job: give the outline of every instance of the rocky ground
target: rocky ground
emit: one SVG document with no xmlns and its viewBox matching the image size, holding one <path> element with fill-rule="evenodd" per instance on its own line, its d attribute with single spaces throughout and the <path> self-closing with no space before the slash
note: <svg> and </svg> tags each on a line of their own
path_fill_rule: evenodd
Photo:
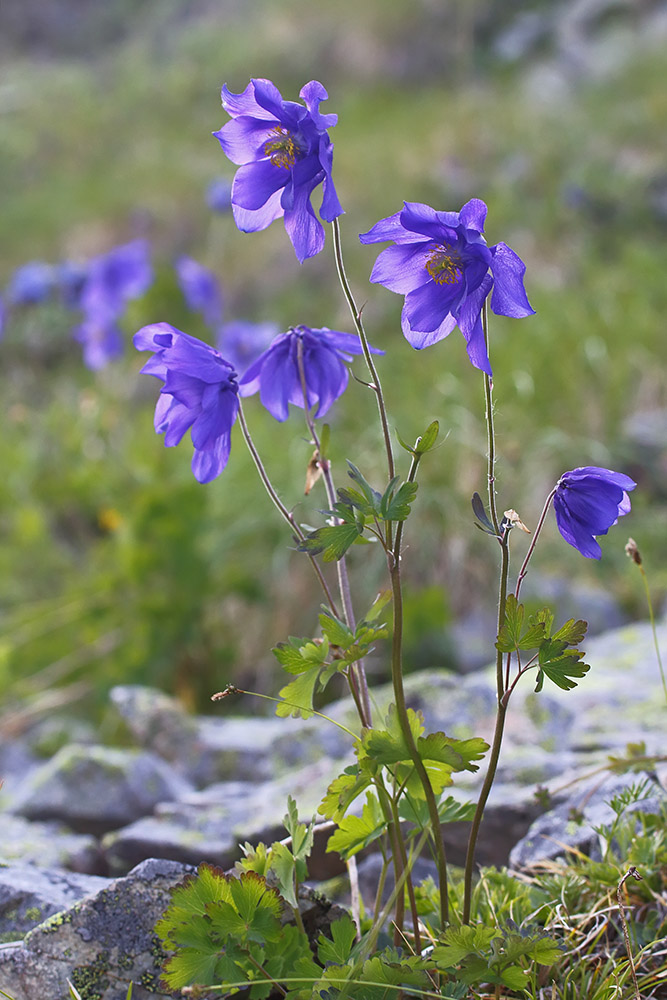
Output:
<svg viewBox="0 0 667 1000">
<path fill-rule="evenodd" d="M 350 737 L 326 721 L 231 716 L 223 700 L 218 718 L 193 718 L 168 696 L 148 688 L 124 686 L 111 691 L 114 710 L 135 744 L 122 749 L 98 745 L 85 727 L 72 728 L 72 740 L 45 761 L 34 750 L 45 742 L 44 723 L 0 747 L 2 835 L 0 850 L 0 986 L 16 1000 L 63 1000 L 68 978 L 78 984 L 84 1000 L 125 1000 L 128 982 L 135 982 L 133 1000 L 163 996 L 158 985 L 161 951 L 151 929 L 168 900 L 168 891 L 194 865 L 205 860 L 228 869 L 240 856 L 240 842 L 281 838 L 287 793 L 294 795 L 304 820 L 314 815 L 329 781 L 352 759 Z M 562 852 L 565 842 L 591 852 L 597 842 L 591 826 L 605 820 L 605 799 L 637 776 L 614 776 L 605 768 L 610 756 L 625 756 L 631 743 L 635 752 L 665 756 L 665 705 L 650 627 L 639 623 L 603 633 L 585 644 L 591 670 L 576 690 L 564 692 L 552 687 L 535 696 L 528 678 L 512 698 L 503 755 L 481 835 L 478 862 L 517 866 Z M 431 670 L 407 678 L 408 704 L 422 711 L 427 730 L 443 730 L 452 736 L 491 735 L 494 717 L 494 672 L 486 670 L 462 677 Z M 339 857 L 326 851 L 327 833 L 318 837 L 310 871 L 314 884 L 344 872 Z M 446 827 L 449 856 L 454 863 L 463 861 L 468 825 L 461 823 Z M 651 809 L 664 799 L 667 773 L 662 762 L 644 774 L 654 785 Z M 356 717 L 345 699 L 326 708 L 328 716 L 353 728 Z M 454 789 L 463 800 L 474 796 L 481 775 L 467 775 Z M 387 685 L 375 691 L 378 719 L 392 696 Z M 374 858 L 360 860 L 360 883 L 372 874 Z M 667 643 L 667 625 L 658 630 L 663 649 Z M 580 824 L 571 821 L 573 807 L 584 816 Z M 536 798 L 538 786 L 550 793 Z"/>
</svg>

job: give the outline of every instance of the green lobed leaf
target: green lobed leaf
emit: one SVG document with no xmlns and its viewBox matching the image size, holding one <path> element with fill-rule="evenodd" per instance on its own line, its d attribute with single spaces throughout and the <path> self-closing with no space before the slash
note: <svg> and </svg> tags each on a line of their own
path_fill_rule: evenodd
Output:
<svg viewBox="0 0 667 1000">
<path fill-rule="evenodd" d="M 344 860 L 350 858 L 379 837 L 385 832 L 387 824 L 375 793 L 368 792 L 361 816 L 350 815 L 342 818 L 337 829 L 328 840 L 327 852 L 338 852 Z"/>
<path fill-rule="evenodd" d="M 377 512 L 379 503 L 381 498 L 381 494 L 377 490 L 373 489 L 363 476 L 360 471 L 353 463 L 348 460 L 348 474 L 353 481 L 357 483 L 373 512 Z"/>
<path fill-rule="evenodd" d="M 425 799 L 416 799 L 411 797 L 403 796 L 399 802 L 398 809 L 400 818 L 415 825 L 415 829 L 412 833 L 413 837 L 420 830 L 426 828 L 430 822 L 430 813 Z M 438 803 L 438 812 L 441 824 L 464 821 L 471 821 L 475 812 L 475 804 L 470 802 L 460 803 L 451 796 L 447 796 Z"/>
<path fill-rule="evenodd" d="M 315 688 L 319 677 L 320 667 L 314 667 L 302 674 L 279 691 L 279 696 L 284 700 L 276 705 L 276 716 L 281 717 L 300 717 L 308 720 L 313 714 L 313 700 Z"/>
<path fill-rule="evenodd" d="M 569 646 L 575 646 L 582 642 L 585 637 L 588 627 L 588 623 L 583 620 L 578 620 L 570 619 L 553 634 L 551 638 L 565 641 Z"/>
<path fill-rule="evenodd" d="M 368 774 L 362 774 L 358 766 L 354 764 L 331 782 L 319 808 L 318 812 L 326 818 L 338 823 L 346 813 L 349 807 L 370 785 L 371 779 Z"/>
<path fill-rule="evenodd" d="M 446 969 L 458 964 L 469 955 L 476 955 L 483 956 L 487 954 L 492 941 L 500 936 L 500 932 L 497 928 L 480 925 L 462 925 L 458 927 L 449 926 L 442 937 L 443 943 L 435 947 L 432 956 L 438 967 L 442 969 Z"/>
<path fill-rule="evenodd" d="M 318 957 L 324 966 L 328 963 L 340 965 L 344 965 L 348 960 L 356 939 L 357 928 L 354 922 L 349 915 L 345 916 L 331 923 L 329 928 L 331 935 L 330 939 L 321 934 L 318 940 Z"/>
<path fill-rule="evenodd" d="M 381 500 L 380 507 L 380 515 L 384 521 L 403 521 L 410 515 L 411 505 L 414 501 L 418 490 L 418 484 L 414 482 L 404 482 L 394 494 L 395 485 L 398 477 L 391 481 Z"/>
<path fill-rule="evenodd" d="M 319 614 L 319 620 L 323 633 L 330 643 L 345 649 L 352 644 L 354 637 L 351 629 L 331 612 L 327 610 Z"/>
<path fill-rule="evenodd" d="M 338 561 L 361 535 L 362 531 L 355 521 L 336 525 L 329 525 L 316 529 L 297 545 L 297 549 L 312 555 L 322 554 L 322 558 L 326 562 Z"/>
<path fill-rule="evenodd" d="M 325 662 L 329 653 L 329 642 L 326 636 L 319 642 L 308 638 L 289 637 L 288 641 L 279 643 L 271 650 L 283 667 L 290 673 L 299 674 Z"/>
<path fill-rule="evenodd" d="M 580 660 L 585 655 L 583 651 L 575 650 L 567 650 L 567 642 L 555 639 L 546 639 L 539 650 L 538 657 L 539 667 L 535 690 L 540 691 L 543 685 L 544 677 L 548 678 L 557 686 L 563 690 L 569 690 L 577 686 L 577 680 L 584 676 L 590 670 L 590 665 Z"/>
</svg>

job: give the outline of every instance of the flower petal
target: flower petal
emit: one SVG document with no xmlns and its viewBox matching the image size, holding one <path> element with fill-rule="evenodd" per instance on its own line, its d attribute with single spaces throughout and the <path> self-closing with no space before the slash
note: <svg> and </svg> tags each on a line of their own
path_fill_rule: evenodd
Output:
<svg viewBox="0 0 667 1000">
<path fill-rule="evenodd" d="M 310 202 L 310 191 L 305 184 L 291 189 L 293 196 L 293 205 L 289 210 L 285 209 L 284 221 L 286 230 L 294 248 L 298 260 L 301 264 L 305 259 L 315 256 L 323 249 L 325 241 L 325 235 L 323 226 L 316 217 Z"/>
<path fill-rule="evenodd" d="M 402 312 L 402 331 L 404 335 L 413 348 L 419 350 L 432 345 L 448 336 L 457 325 L 456 319 L 451 313 L 447 315 L 437 329 L 429 333 L 414 331 L 410 326 L 405 307 L 405 305 Z"/>
<path fill-rule="evenodd" d="M 263 206 L 255 211 L 245 209 L 233 203 L 232 208 L 234 219 L 239 230 L 247 233 L 265 230 L 276 219 L 283 216 L 284 212 L 281 202 L 282 190 L 277 190 Z"/>
<path fill-rule="evenodd" d="M 303 100 L 316 127 L 321 130 L 325 130 L 336 125 L 338 121 L 338 114 L 322 114 L 319 110 L 319 105 L 321 101 L 328 99 L 328 93 L 322 84 L 313 79 L 302 88 L 299 95 Z"/>
<path fill-rule="evenodd" d="M 246 164 L 252 162 L 265 155 L 264 150 L 265 143 L 272 134 L 275 127 L 272 122 L 245 115 L 228 121 L 220 130 L 212 133 L 218 139 L 226 156 L 235 164 Z"/>
<path fill-rule="evenodd" d="M 285 168 L 276 166 L 269 160 L 262 160 L 240 166 L 235 176 L 232 188 L 232 205 L 255 212 L 263 207 L 273 194 L 282 189 L 289 180 L 289 175 Z"/>
<path fill-rule="evenodd" d="M 429 241 L 396 245 L 387 248 L 378 255 L 370 277 L 371 282 L 381 284 L 392 291 L 402 294 L 407 294 L 415 289 L 432 281 L 431 277 L 426 270 L 426 262 L 429 250 L 432 245 Z"/>
<path fill-rule="evenodd" d="M 515 318 L 522 318 L 534 314 L 535 310 L 531 307 L 527 298 L 523 283 L 523 279 L 526 269 L 524 264 L 515 252 L 504 243 L 500 243 L 490 249 L 493 255 L 491 266 L 494 279 L 494 285 L 491 301 L 491 307 L 494 313 Z"/>
<path fill-rule="evenodd" d="M 484 225 L 488 209 L 484 201 L 475 198 L 468 201 L 462 208 L 459 214 L 460 224 L 470 230 L 474 230 L 479 233 L 484 233 Z"/>
</svg>

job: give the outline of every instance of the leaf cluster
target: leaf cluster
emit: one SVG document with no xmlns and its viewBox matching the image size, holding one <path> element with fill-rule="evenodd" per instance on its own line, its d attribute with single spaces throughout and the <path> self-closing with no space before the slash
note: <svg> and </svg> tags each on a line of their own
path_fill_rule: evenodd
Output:
<svg viewBox="0 0 667 1000">
<path fill-rule="evenodd" d="M 366 616 L 352 629 L 327 608 L 318 616 L 323 636 L 315 639 L 290 637 L 287 642 L 279 643 L 272 651 L 285 670 L 297 677 L 278 692 L 283 701 L 277 708 L 277 716 L 300 716 L 308 719 L 313 713 L 313 700 L 316 692 L 324 690 L 330 679 L 337 673 L 346 671 L 351 665 L 369 654 L 378 640 L 386 637 L 388 633 L 387 626 L 375 620 L 389 599 L 389 593 L 383 592 L 376 600 Z"/>
<path fill-rule="evenodd" d="M 536 651 L 531 661 L 537 666 L 536 692 L 542 691 L 545 677 L 564 691 L 574 688 L 578 680 L 588 672 L 590 665 L 583 662 L 584 651 L 574 648 L 585 638 L 588 624 L 582 620 L 570 619 L 553 634 L 554 616 L 547 607 L 528 617 L 528 623 L 524 626 L 525 606 L 519 603 L 514 595 L 509 595 L 506 604 L 504 622 L 497 637 L 496 648 L 502 653 L 520 653 L 524 651 Z"/>
<path fill-rule="evenodd" d="M 401 482 L 398 476 L 393 478 L 382 493 L 372 487 L 355 465 L 348 461 L 349 469 L 348 474 L 355 486 L 341 487 L 337 490 L 338 501 L 334 503 L 333 508 L 322 511 L 332 522 L 307 534 L 297 547 L 312 556 L 321 554 L 324 562 L 338 561 L 345 554 L 352 544 L 361 540 L 366 526 L 373 525 L 376 537 L 383 538 L 382 527 L 390 523 L 404 520 L 409 516 L 418 488 L 415 482 Z"/>
<path fill-rule="evenodd" d="M 329 840 L 328 850 L 337 852 L 346 860 L 382 836 L 387 827 L 387 820 L 373 785 L 384 788 L 383 773 L 388 777 L 390 786 L 396 789 L 397 808 L 400 818 L 413 827 L 407 833 L 408 839 L 427 826 L 430 820 L 423 787 L 416 770 L 411 753 L 400 727 L 396 711 L 392 705 L 385 720 L 385 729 L 365 729 L 355 746 L 357 761 L 332 781 L 319 808 L 320 813 L 338 824 L 338 828 Z M 437 797 L 440 818 L 442 823 L 471 818 L 471 808 L 450 797 L 442 798 L 442 791 L 453 783 L 452 773 L 464 770 L 477 771 L 477 763 L 489 746 L 480 738 L 457 740 L 439 732 L 423 736 L 424 727 L 421 714 L 408 709 L 408 716 L 415 745 Z M 365 791 L 366 799 L 360 815 L 346 815 L 350 807 Z"/>
</svg>

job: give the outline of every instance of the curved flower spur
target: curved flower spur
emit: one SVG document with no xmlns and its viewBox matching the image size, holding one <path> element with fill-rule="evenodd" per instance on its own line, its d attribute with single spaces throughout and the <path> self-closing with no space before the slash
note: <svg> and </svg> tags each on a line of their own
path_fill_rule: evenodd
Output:
<svg viewBox="0 0 667 1000">
<path fill-rule="evenodd" d="M 402 332 L 413 348 L 422 349 L 444 338 L 458 325 L 466 341 L 468 355 L 473 366 L 492 375 L 481 317 L 484 302 L 491 291 L 491 309 L 497 314 L 521 319 L 534 313 L 525 293 L 523 278 L 526 268 L 517 254 L 503 242 L 488 247 L 483 235 L 487 206 L 481 199 L 470 199 L 459 212 L 437 212 L 426 204 L 405 202 L 403 210 L 380 221 L 358 239 L 364 244 L 392 241 L 394 245 L 380 252 L 369 280 L 405 296 L 402 318 Z"/>
<path fill-rule="evenodd" d="M 333 145 L 327 130 L 337 124 L 337 114 L 321 114 L 319 104 L 329 96 L 323 85 L 313 79 L 299 91 L 304 104 L 284 100 L 276 87 L 267 79 L 253 79 L 241 94 L 232 94 L 225 85 L 222 89 L 222 103 L 232 120 L 215 133 L 227 157 L 239 166 L 232 185 L 231 200 L 234 218 L 239 230 L 253 232 L 265 229 L 277 218 L 284 217 L 285 227 L 300 262 L 319 253 L 324 248 L 325 232 L 311 205 L 310 198 L 315 188 L 322 183 L 323 193 L 320 215 L 324 221 L 330 222 L 343 213 L 332 180 Z"/>
</svg>

